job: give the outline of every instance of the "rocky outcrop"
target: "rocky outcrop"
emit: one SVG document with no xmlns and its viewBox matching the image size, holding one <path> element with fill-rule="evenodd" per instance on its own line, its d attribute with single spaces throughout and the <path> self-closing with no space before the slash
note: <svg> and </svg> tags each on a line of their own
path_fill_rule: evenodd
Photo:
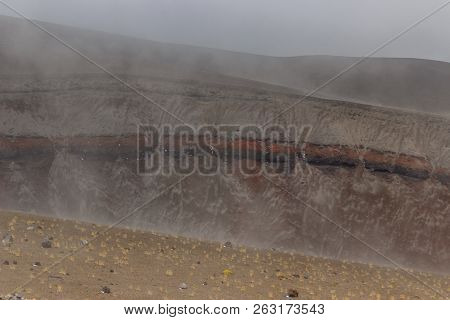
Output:
<svg viewBox="0 0 450 320">
<path fill-rule="evenodd" d="M 361 166 L 371 171 L 382 172 L 422 179 L 426 179 L 435 176 L 441 183 L 450 184 L 450 175 L 448 171 L 442 168 L 434 169 L 427 159 L 411 155 L 364 148 L 360 146 L 356 147 L 307 143 L 300 145 L 289 143 L 242 139 L 243 138 L 228 139 L 222 138 L 190 137 L 186 139 L 165 136 L 162 140 L 161 149 L 166 153 L 180 154 L 188 152 L 193 154 L 206 153 L 222 157 L 231 157 L 237 159 L 251 159 L 262 162 L 288 162 L 292 165 L 297 161 L 302 161 L 311 165 L 322 166 L 356 167 Z M 30 157 L 53 153 L 57 150 L 63 150 L 72 154 L 79 154 L 85 157 L 92 157 L 113 156 L 138 157 L 138 145 L 141 152 L 154 150 L 145 146 L 144 136 L 130 135 L 126 136 L 81 136 L 51 139 L 42 137 L 9 137 L 5 136 L 0 138 L 0 159 L 13 159 L 23 157 Z"/>
</svg>

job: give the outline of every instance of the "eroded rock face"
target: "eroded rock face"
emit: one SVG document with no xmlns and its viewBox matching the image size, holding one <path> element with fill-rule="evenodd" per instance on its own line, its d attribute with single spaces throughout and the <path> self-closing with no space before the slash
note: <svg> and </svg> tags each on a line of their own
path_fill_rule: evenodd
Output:
<svg viewBox="0 0 450 320">
<path fill-rule="evenodd" d="M 103 76 L 76 75 L 41 81 L 16 77 L 0 83 L 3 87 L 0 96 L 0 203 L 2 208 L 35 212 L 68 218 L 108 223 L 115 221 L 155 197 L 160 196 L 125 221 L 124 225 L 212 240 L 287 250 L 336 258 L 388 264 L 385 259 L 344 232 L 326 218 L 330 219 L 388 257 L 405 266 L 439 272 L 448 272 L 450 239 L 450 204 L 449 177 L 450 159 L 445 151 L 450 137 L 450 122 L 446 118 L 381 109 L 349 103 L 312 99 L 302 102 L 297 108 L 277 119 L 276 123 L 298 127 L 309 125 L 313 128 L 303 147 L 271 144 L 275 150 L 295 155 L 295 166 L 302 170 L 270 176 L 272 183 L 260 175 L 223 174 L 204 176 L 196 173 L 167 191 L 168 186 L 177 182 L 178 176 L 136 175 L 136 123 L 157 124 L 161 117 L 160 110 Z M 192 124 L 264 124 L 300 97 L 294 93 L 279 92 L 276 88 L 259 88 L 252 83 L 200 80 L 196 83 L 166 79 L 129 77 L 129 81 L 164 106 L 172 113 Z M 226 143 L 254 148 L 261 157 L 254 159 L 256 167 L 269 165 L 259 141 L 232 140 Z M 238 166 L 242 159 L 234 158 L 222 166 Z M 163 123 L 178 123 L 173 118 L 163 116 Z"/>
<path fill-rule="evenodd" d="M 273 248 L 341 259 L 348 259 L 389 265 L 389 261 L 373 251 L 375 249 L 401 265 L 436 272 L 446 272 L 450 257 L 448 250 L 450 230 L 449 212 L 450 194 L 449 187 L 433 176 L 417 178 L 402 174 L 369 170 L 360 164 L 353 166 L 303 161 L 299 159 L 295 164 L 298 168 L 285 174 L 276 173 L 268 176 L 241 174 L 239 170 L 222 170 L 231 173 L 206 176 L 196 173 L 169 189 L 182 176 L 136 175 L 136 159 L 103 150 L 97 154 L 72 152 L 58 150 L 47 160 L 45 156 L 17 159 L 14 166 L 6 166 L 11 160 L 3 160 L 0 178 L 0 200 L 6 207 L 27 211 L 31 210 L 60 217 L 106 223 L 112 223 L 146 202 L 151 202 L 125 221 L 122 225 L 211 240 L 226 241 L 267 248 Z M 238 167 L 241 160 L 236 158 L 221 165 Z M 246 158 L 257 166 L 271 165 L 266 161 Z M 11 180 L 12 172 L 21 172 L 22 180 Z M 364 241 L 370 248 L 355 239 L 338 226 L 342 227 L 356 237 Z M 28 193 L 16 192 L 26 184 Z M 320 146 L 318 150 L 323 158 L 326 148 Z M 416 159 L 400 163 L 422 163 Z M 77 144 L 84 140 L 76 139 Z M 335 152 L 331 154 L 339 159 Z"/>
<path fill-rule="evenodd" d="M 322 145 L 311 143 L 306 143 L 298 145 L 292 143 L 272 142 L 268 140 L 252 140 L 241 138 L 216 137 L 207 139 L 203 137 L 191 137 L 188 142 L 180 138 L 167 136 L 162 139 L 159 149 L 164 150 L 167 154 L 185 152 L 189 149 L 191 153 L 203 153 L 207 150 L 214 150 L 214 153 L 206 152 L 210 155 L 220 157 L 232 157 L 238 161 L 243 157 L 250 158 L 260 162 L 292 162 L 287 165 L 294 166 L 296 162 L 301 161 L 314 165 L 321 165 L 351 167 L 361 166 L 372 171 L 386 172 L 421 179 L 426 179 L 433 176 L 443 183 L 447 183 L 447 178 L 450 173 L 443 168 L 434 169 L 427 159 L 417 156 L 363 148 L 338 145 Z M 54 157 L 55 153 L 62 152 L 78 155 L 83 158 L 90 157 L 100 157 L 113 158 L 117 156 L 140 158 L 138 145 L 143 145 L 144 135 L 127 135 L 125 136 L 88 136 L 48 138 L 42 137 L 0 137 L 0 159 L 19 160 L 24 157 Z M 177 151 L 169 140 L 176 140 Z"/>
</svg>

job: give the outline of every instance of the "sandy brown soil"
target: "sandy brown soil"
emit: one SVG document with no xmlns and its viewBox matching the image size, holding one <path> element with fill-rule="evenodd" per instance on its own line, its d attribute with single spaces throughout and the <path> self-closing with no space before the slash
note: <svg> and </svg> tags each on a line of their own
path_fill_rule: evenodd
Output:
<svg viewBox="0 0 450 320">
<path fill-rule="evenodd" d="M 449 277 L 415 272 L 413 278 L 404 271 L 374 266 L 309 257 L 270 250 L 266 251 L 183 238 L 127 229 L 112 228 L 85 223 L 53 219 L 19 213 L 0 212 L 0 235 L 2 239 L 8 234 L 13 236 L 13 242 L 3 241 L 0 248 L 0 296 L 5 296 L 16 291 L 21 293 L 25 299 L 282 299 L 290 289 L 297 290 L 301 299 L 431 299 L 447 297 L 450 293 Z M 46 237 L 50 239 L 51 248 L 43 248 L 42 243 Z M 86 247 L 80 249 L 83 241 L 93 239 Z M 421 281 L 439 291 L 441 295 L 424 285 Z M 109 289 L 110 293 L 103 293 L 105 286 Z"/>
</svg>

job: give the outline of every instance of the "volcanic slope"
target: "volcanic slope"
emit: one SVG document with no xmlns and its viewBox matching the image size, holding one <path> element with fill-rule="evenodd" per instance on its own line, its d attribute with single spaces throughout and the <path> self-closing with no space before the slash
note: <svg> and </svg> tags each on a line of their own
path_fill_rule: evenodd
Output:
<svg viewBox="0 0 450 320">
<path fill-rule="evenodd" d="M 304 56 L 284 58 L 272 57 L 158 42 L 138 39 L 47 23 L 38 22 L 44 27 L 103 66 L 116 73 L 141 75 L 170 74 L 177 76 L 187 75 L 191 77 L 202 73 L 221 74 L 275 84 L 292 88 L 304 93 L 316 88 L 357 61 L 360 58 L 324 56 Z M 318 95 L 338 100 L 351 101 L 375 105 L 395 107 L 407 110 L 414 110 L 449 115 L 450 109 L 450 64 L 445 62 L 414 59 L 369 58 L 320 91 Z M 16 18 L 0 16 L 0 26 L 2 37 L 0 43 L 1 73 L 15 74 L 20 73 L 28 74 L 88 72 L 99 72 L 96 68 L 89 65 L 53 39 L 26 21 Z"/>
<path fill-rule="evenodd" d="M 145 207 L 126 224 L 165 233 L 218 241 L 227 241 L 264 248 L 274 248 L 333 258 L 392 265 L 385 256 L 404 266 L 446 274 L 450 260 L 450 191 L 445 179 L 438 180 L 435 175 L 419 178 L 366 166 L 363 156 L 367 150 L 386 154 L 387 160 L 398 154 L 419 158 L 433 171 L 449 172 L 450 164 L 449 147 L 450 123 L 446 116 L 315 98 L 306 99 L 278 117 L 279 113 L 303 97 L 299 92 L 292 89 L 220 74 L 217 68 L 205 67 L 211 64 L 211 55 L 198 53 L 206 49 L 180 47 L 66 27 L 46 24 L 52 31 L 118 75 L 154 101 L 149 101 L 100 71 L 54 40 L 30 25 L 13 18 L 1 18 L 2 30 L 6 30 L 0 45 L 2 60 L 0 88 L 0 132 L 2 139 L 43 137 L 50 140 L 75 137 L 108 136 L 118 137 L 136 132 L 136 123 L 173 124 L 180 122 L 160 109 L 153 102 L 162 106 L 173 115 L 189 124 L 243 124 L 262 125 L 268 122 L 299 128 L 311 126 L 308 142 L 314 145 L 352 148 L 361 153 L 361 163 L 353 166 L 329 163 L 321 165 L 299 162 L 299 170 L 287 175 L 276 175 L 271 183 L 262 176 L 249 177 L 238 174 L 207 177 L 197 173 L 159 198 L 154 207 Z M 45 154 L 12 157 L 2 148 L 0 164 L 0 203 L 2 208 L 45 213 L 51 216 L 105 223 L 114 221 L 168 187 L 177 177 L 137 175 L 135 158 L 109 152 L 106 158 L 83 154 L 83 150 L 73 153 L 61 148 Z M 318 215 L 317 211 L 334 221 L 371 246 L 370 249 Z M 239 65 L 244 63 L 239 54 L 221 52 Z M 436 85 L 435 97 L 445 100 L 446 94 Z M 239 158 L 231 164 L 240 166 Z"/>
<path fill-rule="evenodd" d="M 9 294 L 15 293 L 26 299 L 285 299 L 289 293 L 294 299 L 441 299 L 449 295 L 449 277 L 416 272 L 409 274 L 405 271 L 362 264 L 309 257 L 270 250 L 258 250 L 229 243 L 204 242 L 198 240 L 127 229 L 115 228 L 106 231 L 106 226 L 7 212 L 0 212 L 0 236 L 11 235 L 13 239 L 9 246 L 0 248 L 0 297 L 7 298 Z M 51 248 L 43 248 L 42 243 L 46 237 L 50 239 Z M 88 240 L 92 240 L 85 247 L 81 248 Z"/>
</svg>

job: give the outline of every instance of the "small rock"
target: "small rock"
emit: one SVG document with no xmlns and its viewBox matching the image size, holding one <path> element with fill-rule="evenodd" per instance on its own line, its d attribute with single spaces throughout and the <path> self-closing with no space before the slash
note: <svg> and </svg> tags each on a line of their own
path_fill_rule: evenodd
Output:
<svg viewBox="0 0 450 320">
<path fill-rule="evenodd" d="M 81 241 L 80 239 L 80 245 L 84 247 L 85 246 L 89 243 L 87 240 L 82 239 Z"/>
<path fill-rule="evenodd" d="M 289 298 L 297 298 L 299 295 L 298 291 L 294 289 L 289 289 L 287 292 L 286 297 Z"/>
<path fill-rule="evenodd" d="M 12 235 L 7 234 L 3 237 L 2 241 L 2 245 L 10 247 L 13 242 L 13 240 L 14 240 Z"/>
<path fill-rule="evenodd" d="M 179 289 L 186 290 L 188 287 L 186 283 L 182 283 L 179 285 Z"/>
<path fill-rule="evenodd" d="M 292 276 L 295 278 L 300 278 L 300 275 L 298 274 L 293 274 Z"/>
<path fill-rule="evenodd" d="M 40 267 L 41 265 L 41 263 L 39 262 L 34 262 L 33 265 L 33 267 Z"/>
<path fill-rule="evenodd" d="M 205 280 L 202 284 L 203 286 L 207 286 L 208 285 L 206 281 Z"/>
<path fill-rule="evenodd" d="M 309 279 L 309 274 L 305 273 L 303 276 L 304 279 Z"/>
<path fill-rule="evenodd" d="M 111 293 L 111 289 L 109 287 L 105 286 L 103 286 L 101 290 L 101 292 L 105 294 L 109 294 Z"/>
<path fill-rule="evenodd" d="M 32 226 L 28 226 L 26 229 L 26 230 L 31 231 L 35 230 L 36 226 L 35 228 L 35 225 L 30 225 Z"/>
<path fill-rule="evenodd" d="M 23 300 L 23 298 L 22 294 L 18 293 L 14 293 L 13 295 L 7 295 L 6 298 L 8 300 Z"/>
<path fill-rule="evenodd" d="M 14 259 L 12 263 L 14 264 L 12 265 L 17 265 L 17 261 L 15 260 Z"/>
<path fill-rule="evenodd" d="M 3 263 L 3 265 L 9 265 L 10 264 L 8 260 L 4 260 Z"/>
<path fill-rule="evenodd" d="M 50 248 L 52 247 L 52 243 L 50 239 L 46 237 L 41 244 L 42 247 L 45 248 Z"/>
<path fill-rule="evenodd" d="M 114 270 L 112 269 L 110 269 L 110 273 L 114 273 Z"/>
<path fill-rule="evenodd" d="M 17 294 L 14 294 L 13 299 L 14 300 L 23 300 L 23 295 L 19 293 L 15 293 Z"/>
<path fill-rule="evenodd" d="M 225 248 L 232 248 L 232 243 L 229 241 L 228 241 L 224 243 L 223 246 Z"/>
</svg>

